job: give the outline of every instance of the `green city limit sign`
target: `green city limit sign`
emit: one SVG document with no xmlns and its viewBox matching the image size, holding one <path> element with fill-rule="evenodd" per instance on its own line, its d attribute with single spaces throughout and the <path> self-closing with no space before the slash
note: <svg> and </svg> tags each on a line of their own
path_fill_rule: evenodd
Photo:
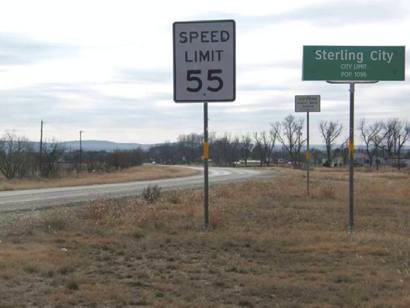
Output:
<svg viewBox="0 0 410 308">
<path fill-rule="evenodd" d="M 405 80 L 405 46 L 303 46 L 303 67 L 302 80 L 356 81 Z"/>
</svg>

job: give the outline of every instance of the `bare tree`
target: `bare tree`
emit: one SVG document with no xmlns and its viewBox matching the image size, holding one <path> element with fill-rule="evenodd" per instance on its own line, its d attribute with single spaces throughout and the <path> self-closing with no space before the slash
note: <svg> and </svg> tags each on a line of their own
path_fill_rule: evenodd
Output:
<svg viewBox="0 0 410 308">
<path fill-rule="evenodd" d="M 384 126 L 383 122 L 376 122 L 372 124 L 366 125 L 365 119 L 361 119 L 358 129 L 359 129 L 361 134 L 361 138 L 365 144 L 366 148 L 366 152 L 369 160 L 369 165 L 373 167 L 373 161 L 376 156 L 376 164 L 378 169 L 379 164 L 377 159 L 378 151 L 384 138 L 384 134 L 383 132 Z"/>
<path fill-rule="evenodd" d="M 107 156 L 106 163 L 110 169 L 119 170 L 121 170 L 135 166 L 141 165 L 144 157 L 144 152 L 138 149 L 134 149 L 136 150 L 116 150 L 113 152 L 108 154 Z"/>
<path fill-rule="evenodd" d="M 259 158 L 260 162 L 260 166 L 263 166 L 265 159 L 263 148 L 262 139 L 261 134 L 258 134 L 258 132 L 253 133 L 253 137 L 255 144 L 254 150 Z"/>
<path fill-rule="evenodd" d="M 201 147 L 203 138 L 202 135 L 201 135 L 193 133 L 186 135 L 182 135 L 178 137 L 179 151 L 181 152 L 183 159 L 186 163 L 190 164 L 196 161 L 199 161 L 201 157 Z"/>
<path fill-rule="evenodd" d="M 410 134 L 410 123 L 408 122 L 404 123 L 402 123 L 401 128 L 399 132 L 397 146 L 398 165 L 399 171 L 401 167 L 401 160 L 400 162 L 401 156 L 401 152 L 405 143 L 409 140 Z"/>
<path fill-rule="evenodd" d="M 303 126 L 304 120 L 300 118 L 298 119 L 292 115 L 288 115 L 282 122 L 276 122 L 272 124 L 272 132 L 276 134 L 276 137 L 282 145 L 282 146 L 289 156 L 293 165 L 296 166 L 300 165 L 301 151 L 302 147 L 306 140 L 303 137 Z"/>
<path fill-rule="evenodd" d="M 276 133 L 272 130 L 268 133 L 265 131 L 261 132 L 260 136 L 264 160 L 264 164 L 268 165 L 269 167 L 272 160 L 273 153 L 276 140 Z"/>
<path fill-rule="evenodd" d="M 379 154 L 380 156 L 379 151 L 383 149 L 383 144 L 385 137 L 385 133 L 381 130 L 378 134 L 374 135 L 373 141 L 372 139 L 376 160 L 376 168 L 378 171 L 380 163 Z M 385 126 L 383 122 L 378 122 L 381 124 L 379 124 L 382 128 L 383 129 Z"/>
<path fill-rule="evenodd" d="M 332 148 L 336 140 L 340 135 L 343 127 L 341 123 L 330 121 L 321 121 L 319 126 L 320 128 L 321 134 L 325 143 L 326 149 L 327 158 L 327 162 L 328 166 L 330 166 L 332 162 Z"/>
<path fill-rule="evenodd" d="M 241 141 L 241 156 L 245 163 L 245 166 L 247 166 L 247 162 L 250 155 L 253 147 L 252 140 L 249 134 L 245 134 L 247 135 L 242 136 Z"/>
<path fill-rule="evenodd" d="M 40 172 L 42 176 L 47 177 L 52 177 L 57 176 L 59 172 L 58 163 L 62 160 L 64 153 L 64 147 L 59 143 L 53 140 L 51 143 L 44 143 L 42 151 L 43 151 L 42 156 L 42 164 Z"/>
<path fill-rule="evenodd" d="M 240 142 L 238 137 L 231 138 L 227 132 L 223 137 L 219 138 L 213 138 L 211 148 L 211 156 L 214 163 L 218 165 L 227 166 L 233 166 L 234 162 L 238 160 L 240 156 Z"/>
<path fill-rule="evenodd" d="M 270 133 L 269 131 L 270 142 L 270 146 L 269 153 L 270 161 L 272 161 L 274 154 L 275 147 L 277 139 L 277 134 L 276 130 L 275 130 L 271 128 Z"/>
<path fill-rule="evenodd" d="M 17 177 L 23 177 L 28 175 L 32 175 L 34 168 L 35 163 L 34 152 L 31 145 L 28 140 L 24 137 L 19 137 L 11 133 L 6 133 L 0 140 L 0 171 L 7 179 L 11 179 Z"/>
<path fill-rule="evenodd" d="M 384 149 L 387 153 L 388 158 L 392 158 L 394 155 L 394 142 L 397 129 L 396 128 L 398 121 L 397 119 L 392 119 L 388 120 L 384 127 L 384 135 L 385 137 L 383 147 Z"/>
<path fill-rule="evenodd" d="M 400 170 L 401 166 L 401 153 L 404 146 L 409 139 L 410 135 L 410 122 L 403 122 L 398 119 L 392 119 L 388 120 L 385 126 L 384 140 L 385 140 L 384 146 L 388 154 L 389 158 L 397 158 L 397 165 Z"/>
</svg>

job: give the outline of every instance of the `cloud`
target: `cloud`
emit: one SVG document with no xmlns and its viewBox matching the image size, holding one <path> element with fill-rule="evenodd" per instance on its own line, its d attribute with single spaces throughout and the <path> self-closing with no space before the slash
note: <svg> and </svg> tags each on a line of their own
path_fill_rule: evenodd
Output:
<svg viewBox="0 0 410 308">
<path fill-rule="evenodd" d="M 341 1 L 328 1 L 298 8 L 283 13 L 279 13 L 264 15 L 242 15 L 236 14 L 230 15 L 224 12 L 220 12 L 216 11 L 207 13 L 205 18 L 212 19 L 219 19 L 223 17 L 234 18 L 237 22 L 238 27 L 248 28 L 252 28 L 293 21 L 303 21 L 322 26 L 324 25 L 329 26 L 347 25 L 369 23 L 405 18 L 407 11 L 404 6 L 404 1 L 395 1 L 393 5 L 390 1 L 368 1 Z"/>
<path fill-rule="evenodd" d="M 202 131 L 202 104 L 176 104 L 168 97 L 170 93 L 154 92 L 147 97 L 126 97 L 103 93 L 98 90 L 111 84 L 57 83 L 49 83 L 34 86 L 4 91 L 0 91 L 0 99 L 3 107 L 1 115 L 4 120 L 0 126 L 2 131 L 15 129 L 33 140 L 37 139 L 40 120 L 45 120 L 48 138 L 54 137 L 59 140 L 69 140 L 76 137 L 79 129 L 86 130 L 87 138 L 124 140 L 150 143 L 166 140 L 174 140 L 179 134 Z M 230 131 L 233 135 L 256 131 L 268 130 L 272 122 L 281 120 L 294 109 L 293 93 L 285 89 L 278 89 L 279 93 L 270 93 L 269 87 L 259 95 L 255 85 L 247 84 L 250 94 L 238 96 L 238 100 L 232 103 L 217 103 L 209 105 L 210 130 L 220 133 Z M 356 118 L 365 117 L 371 119 L 383 118 L 385 114 L 396 116 L 410 113 L 409 108 L 405 107 L 410 90 L 388 83 L 381 83 L 377 85 L 363 85 L 357 88 L 356 103 Z M 346 85 L 315 84 L 306 85 L 306 92 L 312 88 L 322 95 L 322 113 L 312 115 L 312 138 L 316 138 L 313 134 L 320 120 L 338 120 L 348 126 L 348 93 Z M 249 92 L 241 88 L 241 93 Z M 304 90 L 298 89 L 303 94 Z"/>
<path fill-rule="evenodd" d="M 175 139 L 178 134 L 193 132 L 201 133 L 203 122 L 202 104 L 177 104 L 172 101 L 172 21 L 197 16 L 191 19 L 235 18 L 237 22 L 237 99 L 234 103 L 209 104 L 210 131 L 240 133 L 267 130 L 271 122 L 281 120 L 294 110 L 294 94 L 320 94 L 322 98 L 322 113 L 312 115 L 312 139 L 319 120 L 339 120 L 348 125 L 349 98 L 348 85 L 331 85 L 324 82 L 301 82 L 302 43 L 320 41 L 326 44 L 345 43 L 360 44 L 404 44 L 408 41 L 404 29 L 408 28 L 408 4 L 403 1 L 361 1 L 317 0 L 278 3 L 270 1 L 243 2 L 215 1 L 211 3 L 173 3 L 168 10 L 149 10 L 145 7 L 131 14 L 114 16 L 112 8 L 119 8 L 114 2 L 89 25 L 89 17 L 94 12 L 81 7 L 85 17 L 72 25 L 65 10 L 50 10 L 41 19 L 53 17 L 52 21 L 33 23 L 26 19 L 13 25 L 10 20 L 2 19 L 0 25 L 14 32 L 0 34 L 0 69 L 1 85 L 0 100 L 2 105 L 0 129 L 18 129 L 29 138 L 37 140 L 40 120 L 45 120 L 48 135 L 63 140 L 77 138 L 79 129 L 86 130 L 86 138 L 152 142 Z M 408 117 L 410 110 L 408 102 L 410 88 L 407 82 L 390 83 L 382 82 L 375 85 L 358 85 L 356 89 L 356 118 Z M 155 23 L 146 28 L 150 19 L 157 19 Z M 73 12 L 79 8 L 75 5 L 68 5 Z M 221 11 L 207 13 L 213 7 Z M 107 23 L 107 16 L 113 17 L 112 23 Z M 124 11 L 133 12 L 124 5 Z M 408 60 L 410 53 L 408 49 L 406 55 Z"/>
<path fill-rule="evenodd" d="M 169 69 L 169 71 L 158 69 L 159 70 L 131 69 L 125 69 L 118 71 L 117 76 L 121 81 L 134 82 L 144 83 L 157 82 L 168 83 L 172 82 L 172 73 Z"/>
<path fill-rule="evenodd" d="M 67 138 L 64 129 L 74 130 L 83 129 L 90 131 L 107 129 L 118 134 L 123 130 L 128 130 L 132 128 L 147 128 L 153 131 L 157 128 L 164 127 L 170 123 L 177 125 L 176 121 L 170 122 L 173 118 L 172 113 L 175 106 L 169 98 L 169 94 L 158 91 L 150 93 L 148 97 L 124 97 L 101 93 L 98 89 L 110 84 L 95 84 L 73 83 L 69 84 L 59 83 L 46 83 L 32 86 L 0 91 L 0 100 L 3 106 L 1 114 L 3 119 L 8 119 L 0 123 L 2 130 L 20 129 L 25 133 L 38 124 L 43 119 L 50 127 L 59 128 L 60 135 L 53 136 L 60 140 Z M 158 106 L 156 102 L 161 101 L 164 97 L 168 98 L 167 108 Z M 33 138 L 37 131 L 27 133 L 28 138 Z"/>
<path fill-rule="evenodd" d="M 301 61 L 293 60 L 284 60 L 282 61 L 272 62 L 264 63 L 266 62 L 261 63 L 255 62 L 257 63 L 241 63 L 238 67 L 238 72 L 241 73 L 247 72 L 255 70 L 272 69 L 300 69 Z"/>
<path fill-rule="evenodd" d="M 47 60 L 57 57 L 64 57 L 72 54 L 78 49 L 72 46 L 60 44 L 56 44 L 34 40 L 22 34 L 8 33 L 0 33 L 0 66 L 15 65 L 22 65 L 31 64 Z"/>
<path fill-rule="evenodd" d="M 338 25 L 343 24 L 374 22 L 380 22 L 380 20 L 390 20 L 400 18 L 404 18 L 405 14 L 402 2 L 396 1 L 393 6 L 392 3 L 388 1 L 366 1 L 353 1 L 349 2 L 345 1 L 328 1 L 324 3 L 300 8 L 283 15 L 282 20 L 286 21 L 291 20 L 304 20 L 313 23 Z"/>
<path fill-rule="evenodd" d="M 287 90 L 287 87 L 285 86 L 265 85 L 261 84 L 247 83 L 246 84 L 242 84 L 238 85 L 237 91 L 255 92 L 268 91 L 282 91 Z"/>
</svg>

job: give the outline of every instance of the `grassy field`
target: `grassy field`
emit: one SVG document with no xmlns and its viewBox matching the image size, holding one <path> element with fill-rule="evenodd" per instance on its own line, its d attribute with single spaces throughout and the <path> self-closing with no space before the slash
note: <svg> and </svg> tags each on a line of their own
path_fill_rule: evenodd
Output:
<svg viewBox="0 0 410 308">
<path fill-rule="evenodd" d="M 187 168 L 183 168 L 175 166 L 155 165 L 144 165 L 114 172 L 90 173 L 85 171 L 77 175 L 73 175 L 56 178 L 39 178 L 23 179 L 7 180 L 3 178 L 0 178 L 0 191 L 9 190 L 45 188 L 53 187 L 76 186 L 96 184 L 114 183 L 145 180 L 152 180 L 185 176 L 197 174 L 196 170 Z"/>
<path fill-rule="evenodd" d="M 270 307 L 410 307 L 410 177 L 408 173 L 386 172 L 356 172 L 356 223 L 354 233 L 350 235 L 346 232 L 347 212 L 347 172 L 319 169 L 312 172 L 312 194 L 308 199 L 305 195 L 305 172 L 280 168 L 281 175 L 271 178 L 218 186 L 211 189 L 210 218 L 212 229 L 206 232 L 201 229 L 202 217 L 202 192 L 196 191 L 162 193 L 160 200 L 151 204 L 136 198 L 92 202 L 79 207 L 49 210 L 25 216 L 0 229 L 0 306 L 36 305 L 79 306 L 122 306 L 147 305 L 161 307 L 202 307 L 225 306 Z"/>
</svg>

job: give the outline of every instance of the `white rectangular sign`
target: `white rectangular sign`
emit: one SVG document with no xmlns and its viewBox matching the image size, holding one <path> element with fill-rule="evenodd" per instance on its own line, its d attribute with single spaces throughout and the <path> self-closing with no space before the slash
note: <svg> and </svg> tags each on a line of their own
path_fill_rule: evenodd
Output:
<svg viewBox="0 0 410 308">
<path fill-rule="evenodd" d="M 296 95 L 295 98 L 295 112 L 320 112 L 320 95 Z"/>
<path fill-rule="evenodd" d="M 235 77 L 235 24 L 234 20 L 219 20 L 211 21 L 175 22 L 173 26 L 174 77 L 174 102 L 197 102 L 234 101 L 236 92 Z"/>
</svg>

